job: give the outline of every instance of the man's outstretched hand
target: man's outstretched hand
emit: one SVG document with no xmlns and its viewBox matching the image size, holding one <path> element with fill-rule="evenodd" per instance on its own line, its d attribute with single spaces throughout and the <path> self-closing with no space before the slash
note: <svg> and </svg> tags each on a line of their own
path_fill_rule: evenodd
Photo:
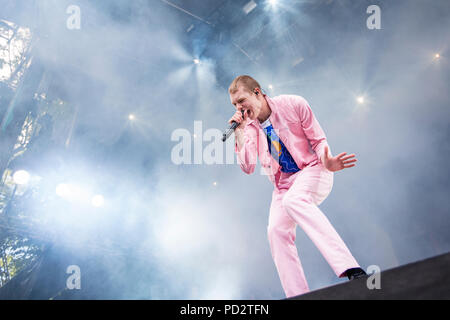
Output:
<svg viewBox="0 0 450 320">
<path fill-rule="evenodd" d="M 352 155 L 344 156 L 348 153 L 344 152 L 332 158 L 329 154 L 328 146 L 325 146 L 324 154 L 323 156 L 324 160 L 323 163 L 324 165 L 328 170 L 333 172 L 341 170 L 345 168 L 349 168 L 354 166 L 356 165 L 352 162 L 356 162 L 355 154 L 350 154 Z"/>
</svg>

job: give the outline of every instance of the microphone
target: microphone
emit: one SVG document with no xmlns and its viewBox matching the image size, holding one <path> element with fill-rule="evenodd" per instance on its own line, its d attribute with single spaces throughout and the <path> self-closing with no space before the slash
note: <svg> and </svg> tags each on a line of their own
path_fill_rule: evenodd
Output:
<svg viewBox="0 0 450 320">
<path fill-rule="evenodd" d="M 232 121 L 231 125 L 230 126 L 223 134 L 222 141 L 225 142 L 228 138 L 234 131 L 239 125 L 240 123 L 235 122 L 237 121 Z M 241 110 L 242 114 L 243 118 L 244 116 L 244 110 Z"/>
</svg>

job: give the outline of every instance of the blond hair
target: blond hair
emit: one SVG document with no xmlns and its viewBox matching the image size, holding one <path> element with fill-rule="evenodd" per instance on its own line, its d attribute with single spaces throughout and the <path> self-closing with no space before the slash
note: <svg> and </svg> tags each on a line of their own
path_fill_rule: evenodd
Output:
<svg viewBox="0 0 450 320">
<path fill-rule="evenodd" d="M 259 88 L 261 91 L 261 88 L 259 84 L 255 79 L 250 76 L 246 75 L 240 75 L 234 79 L 230 85 L 229 90 L 230 95 L 234 93 L 238 90 L 238 86 L 242 86 L 247 90 L 253 93 L 255 88 Z"/>
</svg>

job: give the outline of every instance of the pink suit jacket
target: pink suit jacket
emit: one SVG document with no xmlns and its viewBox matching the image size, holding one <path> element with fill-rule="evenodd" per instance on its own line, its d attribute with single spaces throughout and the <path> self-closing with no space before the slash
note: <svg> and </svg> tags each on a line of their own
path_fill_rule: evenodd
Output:
<svg viewBox="0 0 450 320">
<path fill-rule="evenodd" d="M 315 117 L 308 103 L 303 97 L 295 95 L 282 95 L 271 98 L 264 94 L 264 96 L 272 112 L 269 118 L 276 133 L 289 151 L 297 165 L 301 169 L 319 164 L 324 151 L 324 147 L 328 146 L 325 134 Z M 270 181 L 277 187 L 281 173 L 280 166 L 276 160 L 270 155 L 268 148 L 267 137 L 257 120 L 249 120 L 244 130 L 245 144 L 240 151 L 235 142 L 235 150 L 240 167 L 245 173 L 249 174 L 253 173 L 256 165 L 256 160 L 257 154 L 264 170 Z M 332 153 L 330 147 L 328 152 Z"/>
</svg>

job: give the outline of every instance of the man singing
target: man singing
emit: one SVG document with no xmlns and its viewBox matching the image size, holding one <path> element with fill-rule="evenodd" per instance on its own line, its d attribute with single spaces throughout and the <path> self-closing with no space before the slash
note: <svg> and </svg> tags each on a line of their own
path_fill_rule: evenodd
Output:
<svg viewBox="0 0 450 320">
<path fill-rule="evenodd" d="M 254 173 L 257 155 L 265 172 L 274 186 L 267 230 L 271 253 L 287 298 L 306 293 L 309 289 L 298 254 L 295 242 L 297 224 L 303 229 L 320 251 L 339 278 L 347 276 L 350 280 L 366 275 L 325 215 L 318 207 L 331 192 L 334 172 L 355 166 L 356 159 L 354 154 L 348 155 L 344 152 L 332 157 L 324 132 L 315 117 L 307 101 L 299 95 L 282 95 L 271 98 L 263 93 L 257 81 L 250 76 L 242 75 L 234 79 L 229 88 L 230 100 L 237 110 L 229 122 L 235 121 L 240 124 L 235 130 L 235 149 L 240 167 L 246 174 Z"/>
</svg>

